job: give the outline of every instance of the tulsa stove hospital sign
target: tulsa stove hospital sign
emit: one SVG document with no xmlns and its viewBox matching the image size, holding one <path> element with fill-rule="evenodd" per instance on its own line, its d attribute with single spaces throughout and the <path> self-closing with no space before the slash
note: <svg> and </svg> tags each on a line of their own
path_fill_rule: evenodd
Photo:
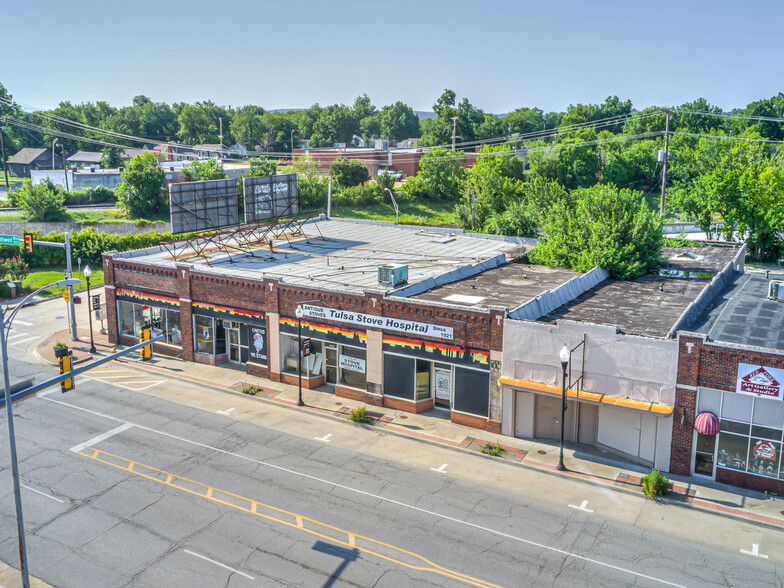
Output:
<svg viewBox="0 0 784 588">
<path fill-rule="evenodd" d="M 739 363 L 736 391 L 738 393 L 780 400 L 784 400 L 784 370 L 749 364 Z"/>
<path fill-rule="evenodd" d="M 433 337 L 450 341 L 454 339 L 453 328 L 430 324 L 387 317 L 383 317 L 339 310 L 309 305 L 302 305 L 304 315 L 308 317 L 347 323 L 373 328 L 391 330 L 411 334 Z"/>
</svg>

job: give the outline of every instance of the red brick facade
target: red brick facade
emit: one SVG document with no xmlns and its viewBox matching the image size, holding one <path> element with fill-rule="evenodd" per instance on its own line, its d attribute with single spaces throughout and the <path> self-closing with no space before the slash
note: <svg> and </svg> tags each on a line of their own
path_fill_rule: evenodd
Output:
<svg viewBox="0 0 784 588">
<path fill-rule="evenodd" d="M 671 454 L 671 472 L 682 475 L 690 475 L 693 451 L 693 426 L 696 415 L 697 391 L 699 387 L 735 393 L 739 363 L 762 365 L 772 368 L 784 369 L 784 353 L 773 350 L 766 350 L 749 346 L 709 341 L 705 335 L 690 333 L 681 333 L 679 337 L 679 358 Z M 776 479 L 716 466 L 716 481 L 755 490 L 771 492 L 784 496 L 784 480 Z"/>
<path fill-rule="evenodd" d="M 398 298 L 385 298 L 382 292 L 366 291 L 363 295 L 290 285 L 269 278 L 251 279 L 198 271 L 198 267 L 178 263 L 174 269 L 142 263 L 126 258 L 114 258 L 112 252 L 103 256 L 105 278 L 109 340 L 114 343 L 132 344 L 134 338 L 119 336 L 118 331 L 116 297 L 118 289 L 138 291 L 142 294 L 171 297 L 179 300 L 182 349 L 177 348 L 177 354 L 186 360 L 216 364 L 226 360 L 226 356 L 212 356 L 194 352 L 192 326 L 193 306 L 201 303 L 214 304 L 256 312 L 273 313 L 283 318 L 293 318 L 298 305 L 304 302 L 335 309 L 451 327 L 455 337 L 449 343 L 459 347 L 498 351 L 502 351 L 503 312 L 499 310 L 483 311 L 456 308 Z M 367 391 L 336 387 L 336 395 L 377 406 L 381 405 L 411 412 L 421 412 L 433 408 L 433 402 L 411 402 L 383 395 L 382 383 L 368 381 Z M 453 421 L 487 430 L 497 430 L 500 426 L 500 403 L 491 401 L 490 420 L 453 413 Z M 296 385 L 298 377 L 280 372 L 280 365 L 263 366 L 249 363 L 245 365 L 248 373 Z M 322 378 L 303 378 L 303 387 L 314 388 L 325 384 Z M 323 324 L 346 327 L 345 323 L 321 320 Z M 438 338 L 418 337 L 442 343 Z M 394 336 L 402 333 L 390 331 Z M 491 381 L 491 396 L 494 390 Z"/>
</svg>

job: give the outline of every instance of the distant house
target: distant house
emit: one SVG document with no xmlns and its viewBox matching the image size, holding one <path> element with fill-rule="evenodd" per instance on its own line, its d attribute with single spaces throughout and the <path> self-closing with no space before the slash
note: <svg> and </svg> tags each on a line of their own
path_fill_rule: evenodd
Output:
<svg viewBox="0 0 784 588">
<path fill-rule="evenodd" d="M 230 150 L 228 147 L 222 144 L 202 144 L 198 145 L 191 147 L 197 158 L 221 158 L 229 156 Z"/>
<path fill-rule="evenodd" d="M 152 151 L 161 154 L 165 161 L 173 162 L 174 161 L 178 161 L 191 160 L 195 158 L 195 155 L 190 147 L 169 143 L 161 143 L 153 147 Z"/>
<path fill-rule="evenodd" d="M 230 156 L 237 158 L 246 159 L 247 157 L 247 150 L 243 143 L 237 141 L 230 149 Z"/>
<path fill-rule="evenodd" d="M 72 168 L 75 167 L 79 168 L 88 167 L 99 169 L 101 166 L 102 152 L 79 151 L 66 159 L 67 166 Z"/>
<path fill-rule="evenodd" d="M 16 177 L 20 177 L 31 178 L 30 170 L 52 169 L 52 150 L 44 148 L 23 148 L 6 161 L 9 175 Z M 63 168 L 63 160 L 61 155 L 55 154 L 54 167 L 61 169 Z"/>
<path fill-rule="evenodd" d="M 126 163 L 135 157 L 140 155 L 144 153 L 149 150 L 134 148 L 124 148 L 120 154 L 120 156 Z"/>
<path fill-rule="evenodd" d="M 409 138 L 404 140 L 397 143 L 397 148 L 413 148 L 418 146 L 419 138 Z"/>
</svg>

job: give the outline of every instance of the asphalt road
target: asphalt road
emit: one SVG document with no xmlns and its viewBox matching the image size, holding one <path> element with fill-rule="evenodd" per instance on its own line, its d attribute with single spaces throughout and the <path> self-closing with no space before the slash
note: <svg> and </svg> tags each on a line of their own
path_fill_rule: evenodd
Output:
<svg viewBox="0 0 784 588">
<path fill-rule="evenodd" d="M 31 573 L 60 587 L 107 586 L 598 586 L 782 586 L 781 544 L 772 539 L 763 545 L 771 560 L 743 556 L 735 549 L 718 549 L 682 538 L 711 532 L 715 518 L 682 510 L 680 532 L 667 534 L 653 524 L 628 524 L 530 495 L 523 491 L 502 491 L 484 479 L 485 460 L 475 457 L 476 479 L 467 470 L 458 478 L 407 463 L 398 455 L 314 440 L 305 417 L 288 410 L 291 433 L 209 409 L 183 405 L 156 396 L 157 387 L 136 391 L 124 373 L 116 377 L 126 386 L 113 385 L 110 365 L 98 381 L 81 378 L 76 390 L 63 395 L 57 390 L 24 400 L 14 407 Z M 0 558 L 16 565 L 16 533 L 7 450 L 1 449 L 0 462 Z M 27 336 L 58 329 L 55 304 L 22 311 L 19 318 L 29 324 Z M 30 361 L 33 339 L 12 349 L 12 381 L 43 371 Z M 551 477 L 554 495 L 564 486 L 558 478 Z M 650 517 L 650 511 L 640 511 L 635 518 Z M 160 384 L 161 391 L 175 386 L 169 382 Z M 423 455 L 434 449 L 421 445 Z"/>
</svg>

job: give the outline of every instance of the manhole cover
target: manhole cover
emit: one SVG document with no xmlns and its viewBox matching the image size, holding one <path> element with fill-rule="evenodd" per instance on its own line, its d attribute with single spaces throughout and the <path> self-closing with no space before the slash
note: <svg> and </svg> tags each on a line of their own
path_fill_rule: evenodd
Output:
<svg viewBox="0 0 784 588">
<path fill-rule="evenodd" d="M 336 402 L 335 405 L 340 406 L 342 406 L 342 402 Z"/>
<path fill-rule="evenodd" d="M 398 417 L 399 419 L 404 420 L 408 418 L 406 415 L 402 415 Z"/>
<path fill-rule="evenodd" d="M 538 450 L 537 453 L 541 455 L 546 455 L 547 453 L 546 451 L 542 450 Z"/>
</svg>

